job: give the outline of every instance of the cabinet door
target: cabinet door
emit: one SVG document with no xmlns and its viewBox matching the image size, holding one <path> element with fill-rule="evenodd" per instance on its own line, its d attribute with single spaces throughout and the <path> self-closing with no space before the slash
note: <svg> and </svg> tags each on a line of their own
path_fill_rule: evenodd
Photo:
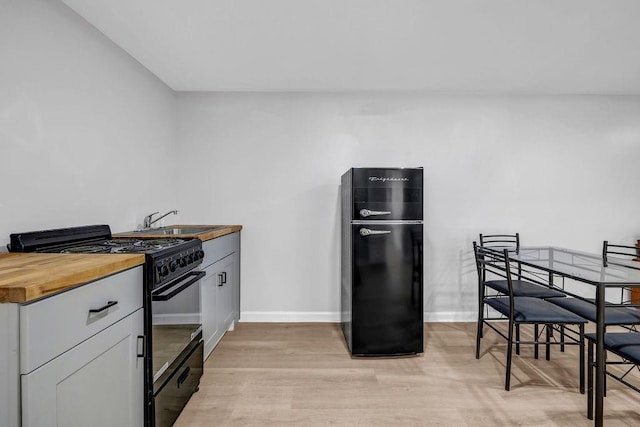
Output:
<svg viewBox="0 0 640 427">
<path fill-rule="evenodd" d="M 234 253 L 205 268 L 206 275 L 202 283 L 202 315 L 204 347 L 204 354 L 205 360 L 213 350 L 226 331 L 233 327 L 233 297 L 235 280 L 234 267 Z"/>
<path fill-rule="evenodd" d="M 144 362 L 142 357 L 137 357 L 138 347 L 138 336 L 143 336 L 143 316 L 141 308 L 130 315 L 119 321 L 30 373 L 21 377 L 22 387 L 22 425 L 26 427 L 31 426 L 93 426 L 125 426 L 138 427 L 144 424 Z"/>
<path fill-rule="evenodd" d="M 234 254 L 222 259 L 217 279 L 218 283 L 218 292 L 216 309 L 217 313 L 218 328 L 224 333 L 228 330 L 233 327 L 234 321 L 233 316 L 234 310 L 233 297 L 235 280 L 234 259 Z"/>
<path fill-rule="evenodd" d="M 239 322 L 240 318 L 240 285 L 241 281 L 240 276 L 240 252 L 238 251 L 233 254 L 234 259 L 233 270 L 233 315 L 235 323 Z"/>
<path fill-rule="evenodd" d="M 217 264 L 214 264 L 204 269 L 206 275 L 201 282 L 201 296 L 202 318 L 202 325 L 204 345 L 204 359 L 206 359 L 217 343 L 222 334 L 218 328 L 216 304 L 218 284 L 217 286 L 218 275 Z"/>
</svg>

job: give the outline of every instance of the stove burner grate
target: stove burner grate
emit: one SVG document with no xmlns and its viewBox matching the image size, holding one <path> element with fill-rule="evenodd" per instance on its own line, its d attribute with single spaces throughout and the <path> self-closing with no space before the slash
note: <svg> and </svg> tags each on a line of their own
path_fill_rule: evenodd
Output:
<svg viewBox="0 0 640 427">
<path fill-rule="evenodd" d="M 111 253 L 112 251 L 110 247 L 99 245 L 84 245 L 82 246 L 76 246 L 67 248 L 60 251 L 60 253 Z"/>
<path fill-rule="evenodd" d="M 141 240 L 133 239 L 117 239 L 113 240 L 106 240 L 100 244 L 114 248 L 114 252 L 132 252 L 150 250 L 159 250 L 175 246 L 186 242 L 182 239 L 139 239 Z"/>
<path fill-rule="evenodd" d="M 138 240 L 134 239 L 117 239 L 113 240 L 108 240 L 77 246 L 72 246 L 65 248 L 59 250 L 59 253 L 138 253 L 148 251 L 156 251 L 179 245 L 186 241 L 182 239 L 152 239 L 148 240 L 142 239 Z"/>
<path fill-rule="evenodd" d="M 182 239 L 150 239 L 148 240 L 141 240 L 140 243 L 144 246 L 148 246 L 159 249 L 162 248 L 175 246 L 186 241 Z"/>
</svg>

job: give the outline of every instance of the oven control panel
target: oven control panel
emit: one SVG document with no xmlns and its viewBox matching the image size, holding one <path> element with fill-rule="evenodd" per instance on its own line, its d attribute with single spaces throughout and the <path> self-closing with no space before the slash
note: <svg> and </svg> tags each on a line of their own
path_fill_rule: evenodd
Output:
<svg viewBox="0 0 640 427">
<path fill-rule="evenodd" d="M 156 285 L 178 277 L 194 268 L 201 263 L 204 257 L 204 253 L 201 248 L 193 247 L 163 257 L 155 261 L 154 266 L 155 272 L 154 276 Z"/>
</svg>

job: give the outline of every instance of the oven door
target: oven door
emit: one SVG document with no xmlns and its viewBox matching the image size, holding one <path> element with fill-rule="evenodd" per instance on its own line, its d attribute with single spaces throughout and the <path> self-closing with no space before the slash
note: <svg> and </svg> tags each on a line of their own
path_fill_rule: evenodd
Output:
<svg viewBox="0 0 640 427">
<path fill-rule="evenodd" d="M 151 294 L 152 325 L 151 336 L 152 352 L 151 356 L 152 362 L 153 382 L 154 395 L 162 386 L 164 381 L 172 375 L 188 355 L 192 346 L 197 344 L 197 339 L 201 334 L 201 317 L 200 280 L 206 273 L 199 271 L 192 271 L 169 283 L 153 290 Z"/>
</svg>

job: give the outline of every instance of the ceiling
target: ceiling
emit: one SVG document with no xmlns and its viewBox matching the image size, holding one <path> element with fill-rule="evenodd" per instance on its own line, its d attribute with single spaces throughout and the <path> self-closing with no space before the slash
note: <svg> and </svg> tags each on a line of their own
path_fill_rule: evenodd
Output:
<svg viewBox="0 0 640 427">
<path fill-rule="evenodd" d="M 61 0 L 176 91 L 422 91 L 438 93 L 593 94 L 640 94 L 640 1 L 631 0 Z"/>
</svg>

